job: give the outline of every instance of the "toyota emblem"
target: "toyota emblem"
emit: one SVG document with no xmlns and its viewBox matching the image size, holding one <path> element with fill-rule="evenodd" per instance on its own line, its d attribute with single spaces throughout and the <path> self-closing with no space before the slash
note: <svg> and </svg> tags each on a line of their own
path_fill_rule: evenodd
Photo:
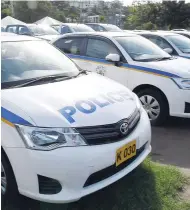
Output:
<svg viewBox="0 0 190 210">
<path fill-rule="evenodd" d="M 120 131 L 122 135 L 125 135 L 128 131 L 128 123 L 127 122 L 123 122 L 120 127 Z"/>
</svg>

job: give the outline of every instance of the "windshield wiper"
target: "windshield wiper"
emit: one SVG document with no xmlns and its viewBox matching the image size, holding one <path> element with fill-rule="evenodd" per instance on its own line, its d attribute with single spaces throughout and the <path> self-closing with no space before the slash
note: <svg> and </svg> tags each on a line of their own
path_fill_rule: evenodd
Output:
<svg viewBox="0 0 190 210">
<path fill-rule="evenodd" d="M 159 61 L 168 60 L 172 60 L 176 58 L 174 57 L 161 57 L 163 58 L 158 58 L 153 61 Z"/>
<path fill-rule="evenodd" d="M 71 76 L 67 76 L 62 74 L 57 74 L 59 75 L 50 75 L 42 77 L 37 77 L 39 78 L 32 79 L 27 82 L 14 86 L 13 86 L 14 88 L 23 87 L 30 86 L 28 85 L 34 84 L 40 82 L 49 82 L 57 80 L 56 81 L 58 80 L 56 79 L 68 79 L 72 78 Z"/>
</svg>

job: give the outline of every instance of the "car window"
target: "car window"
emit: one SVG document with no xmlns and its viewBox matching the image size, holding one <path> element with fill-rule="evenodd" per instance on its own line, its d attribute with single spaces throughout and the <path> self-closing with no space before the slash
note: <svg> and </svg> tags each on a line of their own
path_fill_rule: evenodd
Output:
<svg viewBox="0 0 190 210">
<path fill-rule="evenodd" d="M 54 47 L 48 43 L 44 41 L 20 41 L 16 42 L 3 42 L 1 46 L 1 79 L 2 83 L 13 82 L 17 82 L 23 80 L 44 76 L 57 74 L 61 74 L 65 73 L 69 75 L 77 74 L 78 70 L 74 63 L 62 53 Z"/>
<path fill-rule="evenodd" d="M 71 31 L 68 26 L 61 26 L 59 30 L 60 33 L 62 34 L 71 33 Z"/>
<path fill-rule="evenodd" d="M 64 38 L 66 39 L 62 38 L 64 39 L 60 39 L 53 44 L 60 49 L 62 51 L 68 54 L 74 54 L 79 55 L 81 54 L 84 38 Z"/>
<path fill-rule="evenodd" d="M 17 27 L 18 26 L 8 26 L 6 31 L 12 33 L 16 33 Z"/>
<path fill-rule="evenodd" d="M 86 52 L 86 56 L 98 58 L 105 59 L 105 58 L 107 55 L 112 53 L 113 54 L 120 54 L 116 48 L 117 47 L 115 47 L 109 43 L 103 40 L 97 39 L 88 39 L 87 49 Z"/>
<path fill-rule="evenodd" d="M 149 40 L 139 36 L 125 36 L 127 37 L 121 36 L 123 37 L 114 37 L 115 39 L 123 48 L 130 56 L 133 60 L 138 61 L 147 62 L 156 60 L 164 58 L 168 58 L 172 57 L 170 56 L 165 52 Z"/>
<path fill-rule="evenodd" d="M 94 30 L 90 27 L 86 25 L 82 24 L 78 24 L 76 25 L 72 25 L 70 26 L 74 32 L 93 32 Z"/>
<path fill-rule="evenodd" d="M 59 34 L 56 30 L 51 27 L 47 25 L 29 25 L 28 27 L 35 36 L 42 35 L 40 36 L 45 35 L 57 35 Z"/>
<path fill-rule="evenodd" d="M 149 36 L 148 39 L 160 47 L 160 48 L 164 49 L 168 48 L 171 48 L 171 45 L 165 40 L 161 37 L 157 36 Z"/>
<path fill-rule="evenodd" d="M 24 26 L 20 26 L 18 29 L 18 34 L 29 34 L 30 32 L 28 28 Z"/>
<path fill-rule="evenodd" d="M 168 40 L 170 40 L 181 52 L 186 53 L 190 53 L 190 39 L 188 39 L 188 38 L 181 35 L 169 35 L 167 36 Z"/>
</svg>

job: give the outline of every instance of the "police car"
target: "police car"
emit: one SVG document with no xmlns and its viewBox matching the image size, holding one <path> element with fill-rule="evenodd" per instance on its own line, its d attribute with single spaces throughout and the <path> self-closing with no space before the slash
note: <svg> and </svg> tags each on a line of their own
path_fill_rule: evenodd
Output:
<svg viewBox="0 0 190 210">
<path fill-rule="evenodd" d="M 190 59 L 190 39 L 182 35 L 175 33 L 161 31 L 159 32 L 142 32 L 138 34 L 148 39 L 157 45 L 161 48 L 168 53 L 173 56 L 178 56 Z"/>
<path fill-rule="evenodd" d="M 66 35 L 52 42 L 54 45 L 64 52 L 78 64 L 81 68 L 90 70 L 111 78 L 129 88 L 138 95 L 142 103 L 148 114 L 152 124 L 157 125 L 162 124 L 166 119 L 168 115 L 182 117 L 190 118 L 190 60 L 177 57 L 173 57 L 148 40 L 136 34 L 111 32 L 101 33 L 96 32 L 92 33 L 82 33 Z"/>
<path fill-rule="evenodd" d="M 18 192 L 31 198 L 48 202 L 61 203 L 75 201 L 86 195 L 105 187 L 121 178 L 137 167 L 147 156 L 151 150 L 150 140 L 151 139 L 150 121 L 137 96 L 124 86 L 100 75 L 90 72 L 80 70 L 68 57 L 47 42 L 36 38 L 16 35 L 18 36 L 1 36 L 2 74 L 2 89 L 1 93 L 2 97 L 1 117 L 2 121 L 1 149 L 2 153 L 1 171 L 1 189 L 4 196 L 14 198 Z"/>
</svg>

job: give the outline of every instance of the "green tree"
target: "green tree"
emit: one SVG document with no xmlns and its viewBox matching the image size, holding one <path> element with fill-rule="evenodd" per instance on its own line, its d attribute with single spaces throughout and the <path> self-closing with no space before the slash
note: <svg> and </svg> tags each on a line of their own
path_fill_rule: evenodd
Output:
<svg viewBox="0 0 190 210">
<path fill-rule="evenodd" d="M 100 16 L 100 21 L 101 23 L 105 22 L 105 16 Z"/>
<path fill-rule="evenodd" d="M 10 2 L 8 1 L 4 2 L 2 2 L 1 5 L 1 19 L 2 19 L 7 16 L 11 16 L 12 14 L 10 7 Z"/>
<path fill-rule="evenodd" d="M 16 18 L 27 23 L 32 23 L 40 19 L 46 17 L 44 16 L 49 16 L 53 18 L 57 19 L 61 21 L 65 21 L 65 17 L 64 12 L 61 11 L 54 6 L 51 2 L 45 1 L 37 2 L 37 8 L 33 9 L 28 8 L 28 4 L 26 1 L 22 1 L 20 2 L 14 2 L 14 4 L 15 18 Z"/>
</svg>

